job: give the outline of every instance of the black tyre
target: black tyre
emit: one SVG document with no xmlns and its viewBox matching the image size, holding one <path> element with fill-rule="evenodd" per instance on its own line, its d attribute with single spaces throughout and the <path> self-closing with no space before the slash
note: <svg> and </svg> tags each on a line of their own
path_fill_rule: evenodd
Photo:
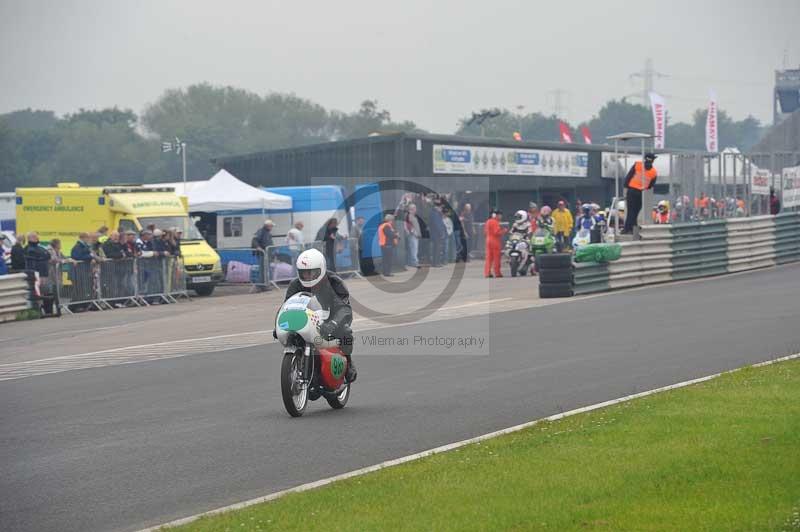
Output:
<svg viewBox="0 0 800 532">
<path fill-rule="evenodd" d="M 299 417 L 303 415 L 308 403 L 308 388 L 304 386 L 301 388 L 298 382 L 300 375 L 300 370 L 303 359 L 303 355 L 290 353 L 284 355 L 281 367 L 281 388 L 283 403 L 288 413 L 293 417 Z"/>
<path fill-rule="evenodd" d="M 516 277 L 517 275 L 519 264 L 519 260 L 515 258 L 511 258 L 509 263 L 510 267 L 511 277 Z"/>
<path fill-rule="evenodd" d="M 350 384 L 346 384 L 343 390 L 339 394 L 335 396 L 331 395 L 326 395 L 325 397 L 329 405 L 334 409 L 341 409 L 345 407 L 349 399 L 350 393 Z"/>
<path fill-rule="evenodd" d="M 555 270 L 560 269 L 567 269 L 572 267 L 572 255 L 569 253 L 558 253 L 554 254 L 546 254 L 537 256 L 538 266 L 539 270 L 547 269 L 551 269 Z"/>
<path fill-rule="evenodd" d="M 544 284 L 565 283 L 572 283 L 573 279 L 573 270 L 571 269 L 556 270 L 552 269 L 542 269 L 540 272 L 540 283 Z"/>
<path fill-rule="evenodd" d="M 204 297 L 212 295 L 216 286 L 212 284 L 208 284 L 204 285 L 195 286 L 193 289 L 198 296 Z"/>
<path fill-rule="evenodd" d="M 554 283 L 550 284 L 539 284 L 539 292 L 540 298 L 554 298 L 571 297 L 574 295 L 573 288 L 571 283 Z"/>
</svg>

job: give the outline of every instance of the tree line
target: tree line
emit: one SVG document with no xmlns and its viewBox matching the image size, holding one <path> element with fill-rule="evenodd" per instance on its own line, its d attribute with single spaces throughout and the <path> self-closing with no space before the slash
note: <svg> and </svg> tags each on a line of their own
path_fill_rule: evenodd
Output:
<svg viewBox="0 0 800 532">
<path fill-rule="evenodd" d="M 396 122 L 375 100 L 366 100 L 353 112 L 329 110 L 316 103 L 292 94 L 270 93 L 263 95 L 232 87 L 221 87 L 203 83 L 168 91 L 138 115 L 128 108 L 84 109 L 59 117 L 53 111 L 25 109 L 0 115 L 0 191 L 12 191 L 19 186 L 45 186 L 67 181 L 90 185 L 117 183 L 146 183 L 180 180 L 181 160 L 172 153 L 161 154 L 161 143 L 178 137 L 187 144 L 187 174 L 191 180 L 211 177 L 216 169 L 208 162 L 211 158 L 329 141 L 362 137 L 375 133 L 422 131 L 411 121 Z M 652 131 L 652 117 L 646 107 L 621 100 L 608 102 L 587 124 L 597 144 L 608 135 L 629 130 Z M 558 140 L 558 118 L 537 113 L 519 114 L 506 110 L 484 124 L 485 136 L 509 138 L 518 131 L 524 140 Z M 762 132 L 760 122 L 751 116 L 736 122 L 723 111 L 719 113 L 720 145 L 747 149 L 757 142 Z M 667 146 L 673 148 L 704 149 L 705 111 L 697 110 L 691 123 L 673 123 L 667 127 Z M 455 133 L 462 135 L 480 135 L 480 127 L 463 118 Z"/>
</svg>

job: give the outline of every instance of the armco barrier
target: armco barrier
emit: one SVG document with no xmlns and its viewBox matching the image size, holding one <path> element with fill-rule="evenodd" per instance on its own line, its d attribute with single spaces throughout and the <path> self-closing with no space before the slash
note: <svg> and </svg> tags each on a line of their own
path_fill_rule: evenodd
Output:
<svg viewBox="0 0 800 532">
<path fill-rule="evenodd" d="M 622 257 L 617 261 L 603 264 L 583 263 L 576 265 L 574 276 L 574 291 L 576 295 L 644 285 L 752 270 L 800 260 L 800 213 L 787 213 L 776 216 L 764 216 L 668 225 L 647 226 L 642 228 L 640 241 L 622 243 Z"/>
<path fill-rule="evenodd" d="M 28 299 L 29 291 L 26 273 L 13 274 L 0 276 L 0 322 L 15 320 L 18 313 L 28 308 Z"/>
</svg>

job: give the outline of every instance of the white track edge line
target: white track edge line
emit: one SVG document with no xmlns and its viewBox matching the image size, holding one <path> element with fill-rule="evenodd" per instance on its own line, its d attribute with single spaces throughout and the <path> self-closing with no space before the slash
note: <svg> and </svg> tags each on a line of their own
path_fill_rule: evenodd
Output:
<svg viewBox="0 0 800 532">
<path fill-rule="evenodd" d="M 335 482 L 352 478 L 445 452 L 500 436 L 518 432 L 544 422 L 554 421 L 663 392 L 678 389 L 712 380 L 726 374 L 734 373 L 750 367 L 762 367 L 800 358 L 800 352 L 754 364 L 637 393 L 579 408 L 520 424 L 503 429 L 387 461 L 330 477 L 307 483 L 259 497 L 190 516 L 152 527 L 143 529 L 137 532 L 157 532 L 166 527 L 184 526 L 201 518 L 240 509 L 281 498 L 289 494 L 309 491 Z"/>
</svg>

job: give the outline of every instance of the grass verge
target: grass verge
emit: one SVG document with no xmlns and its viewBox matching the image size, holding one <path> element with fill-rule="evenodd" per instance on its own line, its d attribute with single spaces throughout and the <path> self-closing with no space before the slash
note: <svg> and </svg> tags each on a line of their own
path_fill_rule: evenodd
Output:
<svg viewBox="0 0 800 532">
<path fill-rule="evenodd" d="M 325 528 L 336 530 L 629 530 L 634 531 L 715 530 L 800 530 L 800 359 L 758 368 L 747 368 L 695 386 L 666 392 L 553 422 L 546 422 L 519 432 L 302 493 L 292 494 L 275 501 L 201 519 L 168 531 L 229 532 L 258 530 L 303 531 Z"/>
</svg>

